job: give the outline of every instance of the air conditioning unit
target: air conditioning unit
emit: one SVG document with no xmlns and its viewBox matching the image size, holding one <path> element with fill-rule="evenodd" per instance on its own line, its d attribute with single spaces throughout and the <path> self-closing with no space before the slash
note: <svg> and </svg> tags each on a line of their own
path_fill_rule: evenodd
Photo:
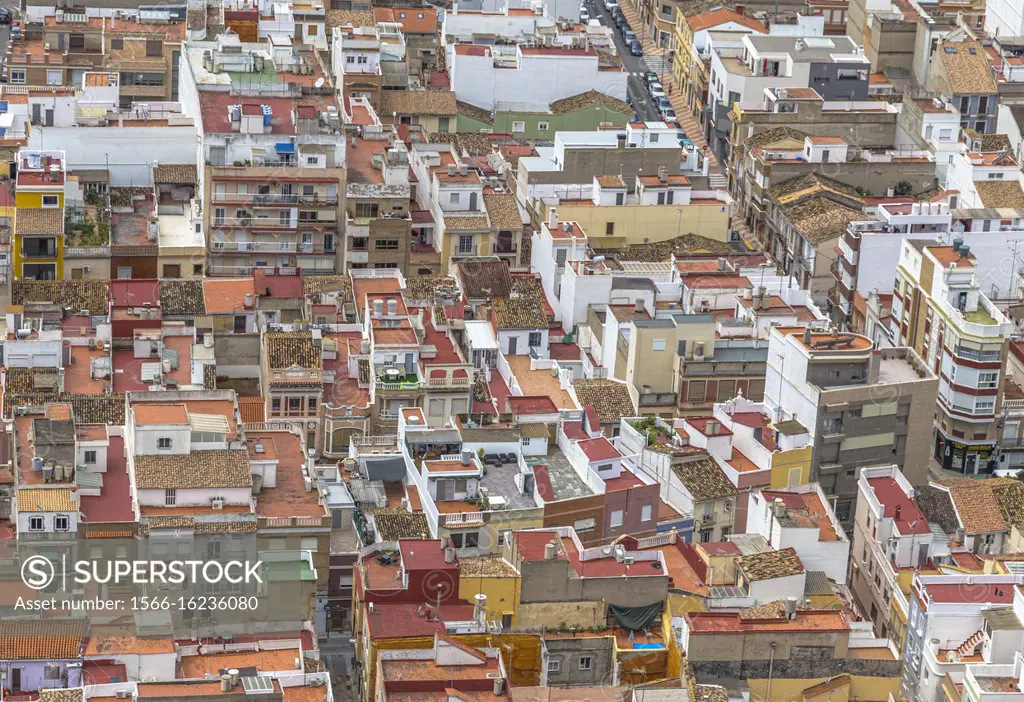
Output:
<svg viewBox="0 0 1024 702">
<path fill-rule="evenodd" d="M 212 509 L 217 510 L 222 510 L 224 507 L 224 499 L 219 497 L 215 497 L 217 498 L 212 498 L 211 503 Z"/>
<path fill-rule="evenodd" d="M 130 696 L 130 690 L 117 690 L 115 693 L 115 697 L 118 699 L 128 699 Z"/>
</svg>

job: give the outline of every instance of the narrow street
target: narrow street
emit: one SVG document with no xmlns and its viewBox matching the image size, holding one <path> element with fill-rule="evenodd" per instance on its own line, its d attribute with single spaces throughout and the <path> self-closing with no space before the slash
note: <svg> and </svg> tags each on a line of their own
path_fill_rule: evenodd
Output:
<svg viewBox="0 0 1024 702">
<path fill-rule="evenodd" d="M 616 47 L 622 62 L 628 73 L 627 86 L 634 110 L 642 121 L 659 121 L 661 117 L 656 105 L 654 105 L 644 84 L 643 76 L 649 69 L 643 57 L 632 56 L 620 33 L 612 20 L 610 13 L 605 10 L 602 0 L 591 0 L 587 4 L 593 18 L 599 19 L 601 23 L 611 29 Z"/>
</svg>

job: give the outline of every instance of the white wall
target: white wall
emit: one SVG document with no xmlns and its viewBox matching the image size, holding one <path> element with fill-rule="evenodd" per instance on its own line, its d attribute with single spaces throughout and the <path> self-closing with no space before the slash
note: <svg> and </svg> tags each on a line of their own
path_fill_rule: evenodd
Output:
<svg viewBox="0 0 1024 702">
<path fill-rule="evenodd" d="M 806 573 L 757 581 L 749 583 L 749 595 L 754 601 L 756 605 L 779 600 L 785 600 L 790 597 L 796 598 L 798 602 L 803 602 L 804 596 Z"/>
<path fill-rule="evenodd" d="M 176 492 L 176 506 L 210 506 L 212 498 L 217 497 L 223 498 L 226 505 L 246 505 L 251 503 L 251 488 L 226 488 L 188 489 L 178 488 Z M 137 493 L 139 506 L 165 507 L 165 491 L 161 489 L 138 489 Z"/>
<path fill-rule="evenodd" d="M 135 455 L 156 454 L 185 454 L 190 452 L 191 430 L 189 426 L 173 425 L 147 425 L 134 427 Z M 171 438 L 171 449 L 158 449 L 158 442 L 159 438 Z"/>
<path fill-rule="evenodd" d="M 198 138 L 197 126 L 135 127 L 34 127 L 30 130 L 29 149 L 40 149 L 59 144 L 65 149 L 68 162 L 76 169 L 109 169 L 111 187 L 130 186 L 148 187 L 152 185 L 152 166 L 155 161 L 164 164 L 194 164 Z"/>
<path fill-rule="evenodd" d="M 3 350 L 4 363 L 5 367 L 44 368 L 59 368 L 63 366 L 61 359 L 61 338 L 47 340 L 9 340 L 4 343 Z"/>
<path fill-rule="evenodd" d="M 55 533 L 54 524 L 54 518 L 59 515 L 68 517 L 69 523 L 69 528 L 66 533 L 73 534 L 77 533 L 78 528 L 78 520 L 79 514 L 77 510 L 73 510 L 68 512 L 34 512 L 30 511 L 26 512 L 19 509 L 17 523 L 18 532 L 21 534 L 38 533 Z M 30 532 L 29 524 L 31 517 L 37 517 L 40 516 L 43 518 L 43 532 Z M 63 530 L 59 533 L 64 533 Z"/>
<path fill-rule="evenodd" d="M 529 355 L 530 351 L 529 339 L 530 333 L 540 332 L 541 336 L 541 342 L 539 345 L 540 358 L 546 358 L 548 354 L 549 333 L 547 328 L 543 329 L 504 329 L 498 330 L 497 337 L 502 354 L 511 354 L 510 349 L 511 339 L 516 338 L 516 350 L 514 355 Z"/>
</svg>

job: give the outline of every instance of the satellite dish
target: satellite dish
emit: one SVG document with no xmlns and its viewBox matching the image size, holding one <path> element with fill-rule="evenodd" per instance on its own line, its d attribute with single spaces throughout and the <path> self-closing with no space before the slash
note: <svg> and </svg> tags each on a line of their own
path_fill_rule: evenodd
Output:
<svg viewBox="0 0 1024 702">
<path fill-rule="evenodd" d="M 314 84 L 316 88 L 320 88 L 324 86 L 325 81 L 324 77 L 321 77 L 316 80 Z"/>
</svg>

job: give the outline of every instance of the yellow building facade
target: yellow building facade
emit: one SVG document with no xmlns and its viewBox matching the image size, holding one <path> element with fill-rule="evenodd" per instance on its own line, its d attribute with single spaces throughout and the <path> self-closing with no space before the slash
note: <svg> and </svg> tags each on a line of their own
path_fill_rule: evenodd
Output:
<svg viewBox="0 0 1024 702">
<path fill-rule="evenodd" d="M 16 179 L 15 200 L 16 213 L 12 249 L 13 278 L 19 280 L 58 280 L 64 277 L 64 216 L 66 177 L 64 151 L 45 151 L 23 150 L 18 153 L 18 170 Z"/>
</svg>

